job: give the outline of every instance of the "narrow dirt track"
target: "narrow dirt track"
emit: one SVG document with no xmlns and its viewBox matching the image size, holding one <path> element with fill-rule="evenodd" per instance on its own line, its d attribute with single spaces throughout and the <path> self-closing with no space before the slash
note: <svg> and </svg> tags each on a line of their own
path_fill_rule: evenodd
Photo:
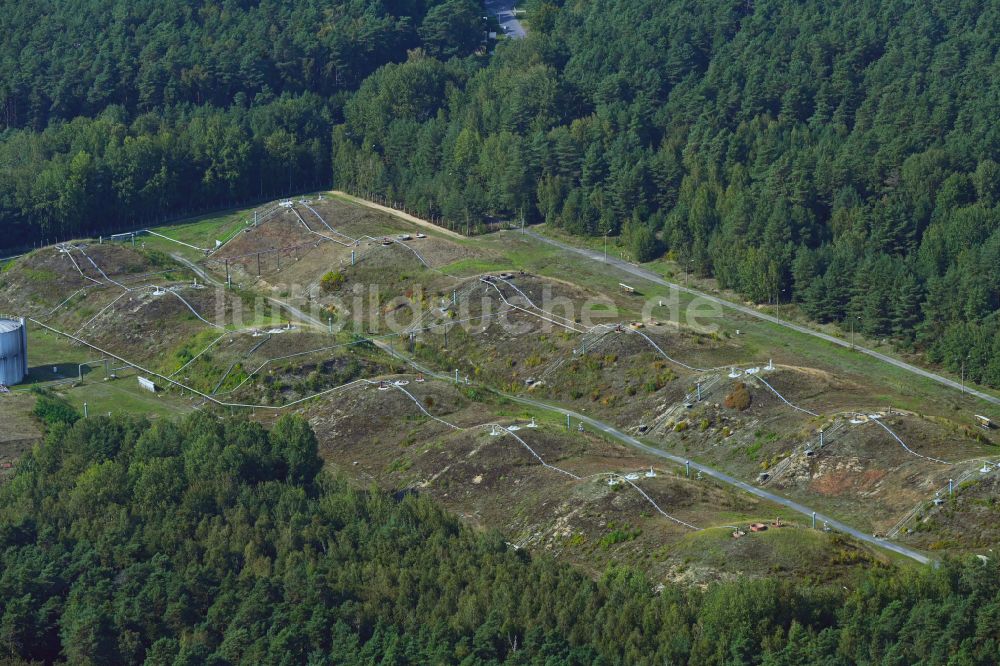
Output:
<svg viewBox="0 0 1000 666">
<path fill-rule="evenodd" d="M 341 191 L 332 191 L 331 194 L 363 206 L 383 212 L 413 223 L 442 235 L 457 239 L 462 239 L 465 237 L 460 234 L 404 212 L 359 198 Z"/>
</svg>

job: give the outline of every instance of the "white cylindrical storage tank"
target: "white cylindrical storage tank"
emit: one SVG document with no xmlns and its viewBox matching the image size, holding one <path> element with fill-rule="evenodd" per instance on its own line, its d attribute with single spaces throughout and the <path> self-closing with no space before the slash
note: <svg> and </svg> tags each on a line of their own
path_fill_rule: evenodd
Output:
<svg viewBox="0 0 1000 666">
<path fill-rule="evenodd" d="M 28 367 L 27 350 L 27 332 L 24 319 L 17 319 L 0 317 L 0 385 L 10 386 L 21 383 L 26 376 Z"/>
</svg>

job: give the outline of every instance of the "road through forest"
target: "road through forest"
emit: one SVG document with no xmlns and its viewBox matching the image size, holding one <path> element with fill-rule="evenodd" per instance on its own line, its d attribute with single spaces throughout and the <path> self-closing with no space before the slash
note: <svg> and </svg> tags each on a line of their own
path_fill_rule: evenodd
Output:
<svg viewBox="0 0 1000 666">
<path fill-rule="evenodd" d="M 630 275 L 704 299 L 771 323 L 847 348 L 853 346 L 847 341 L 767 314 L 756 309 L 736 303 L 690 288 L 667 281 L 657 274 L 626 261 L 609 256 L 606 262 L 603 253 L 570 245 L 547 237 L 530 230 L 525 230 L 525 234 L 537 240 L 584 257 L 592 261 L 610 265 Z M 961 383 L 865 347 L 854 345 L 855 350 L 906 371 L 927 378 L 956 390 L 964 390 Z M 1000 405 L 1000 398 L 965 386 L 964 392 L 995 405 Z"/>
<path fill-rule="evenodd" d="M 515 4 L 513 0 L 486 0 L 485 6 L 488 13 L 497 16 L 504 34 L 511 38 L 522 39 L 526 36 L 526 32 L 523 26 L 514 14 Z"/>
</svg>

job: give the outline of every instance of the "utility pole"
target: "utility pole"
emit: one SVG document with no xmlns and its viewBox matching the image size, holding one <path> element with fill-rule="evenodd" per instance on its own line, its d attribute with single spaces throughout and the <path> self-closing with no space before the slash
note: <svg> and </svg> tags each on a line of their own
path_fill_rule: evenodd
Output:
<svg viewBox="0 0 1000 666">
<path fill-rule="evenodd" d="M 604 236 L 604 262 L 607 263 L 608 259 L 607 237 L 607 231 L 605 231 Z"/>
<path fill-rule="evenodd" d="M 965 375 L 966 361 L 972 357 L 970 352 L 962 361 L 962 367 L 961 371 L 962 381 L 962 391 L 963 395 L 966 391 L 965 384 Z"/>
</svg>

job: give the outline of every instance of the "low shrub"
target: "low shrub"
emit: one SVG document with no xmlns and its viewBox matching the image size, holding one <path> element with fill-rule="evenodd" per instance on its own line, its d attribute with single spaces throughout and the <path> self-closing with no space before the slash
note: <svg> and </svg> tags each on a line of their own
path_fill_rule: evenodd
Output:
<svg viewBox="0 0 1000 666">
<path fill-rule="evenodd" d="M 745 384 L 740 382 L 735 384 L 732 391 L 725 397 L 724 404 L 726 408 L 742 411 L 748 409 L 751 403 L 751 396 Z"/>
<path fill-rule="evenodd" d="M 330 271 L 323 275 L 320 281 L 321 288 L 326 292 L 332 292 L 337 290 L 345 283 L 345 277 L 341 272 Z"/>
<path fill-rule="evenodd" d="M 36 417 L 49 426 L 61 423 L 71 425 L 81 418 L 80 413 L 66 401 L 47 392 L 38 391 L 36 403 L 32 413 Z"/>
</svg>

